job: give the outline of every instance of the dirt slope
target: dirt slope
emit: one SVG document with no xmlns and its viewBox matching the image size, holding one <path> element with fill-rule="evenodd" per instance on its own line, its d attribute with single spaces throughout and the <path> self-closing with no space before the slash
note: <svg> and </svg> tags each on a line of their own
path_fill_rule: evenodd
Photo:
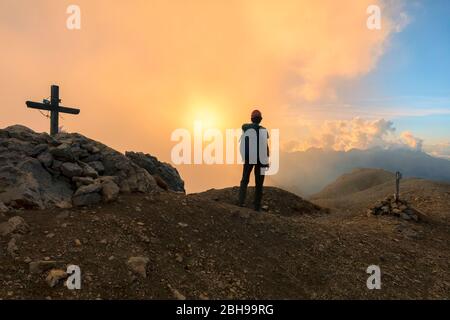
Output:
<svg viewBox="0 0 450 320">
<path fill-rule="evenodd" d="M 292 193 L 276 187 L 264 187 L 264 195 L 262 203 L 263 211 L 267 211 L 271 213 L 286 216 L 295 216 L 309 214 L 320 214 L 327 213 L 328 211 Z M 205 192 L 189 195 L 194 198 L 205 198 L 224 203 L 236 205 L 238 201 L 239 187 L 231 187 L 233 188 L 217 189 L 211 189 Z M 254 187 L 249 187 L 248 190 L 246 200 L 246 207 L 253 208 L 254 191 Z"/>
<path fill-rule="evenodd" d="M 361 169 L 356 169 L 349 173 L 342 175 L 335 181 L 328 185 L 320 192 L 310 197 L 311 199 L 332 198 L 337 198 L 350 195 L 356 192 L 363 191 L 380 184 L 395 181 L 395 175 L 392 173 L 381 169 L 359 168 Z"/>
<path fill-rule="evenodd" d="M 228 199 L 221 201 L 221 195 L 231 191 L 225 189 L 214 201 L 210 193 L 188 196 L 166 192 L 144 195 L 121 196 L 119 202 L 83 209 L 25 211 L 8 215 L 1 222 L 14 215 L 22 216 L 29 226 L 30 232 L 16 237 L 15 258 L 9 253 L 11 236 L 0 236 L 0 298 L 79 299 L 179 298 L 183 296 L 194 299 L 243 298 L 247 299 L 264 298 L 299 299 L 338 298 L 365 299 L 398 298 L 450 298 L 450 235 L 448 225 L 402 222 L 392 218 L 383 217 L 370 219 L 363 215 L 356 215 L 345 220 L 330 214 L 303 214 L 290 212 L 291 194 L 285 193 L 285 202 L 281 190 L 266 191 L 266 197 L 278 198 L 277 208 L 281 213 L 259 213 L 230 204 Z M 45 280 L 46 273 L 30 274 L 29 261 L 56 260 L 63 269 L 68 264 L 80 265 L 82 272 L 82 290 L 70 291 L 61 284 L 51 289 Z M 366 268 L 372 264 L 380 265 L 382 272 L 382 290 L 372 291 L 366 288 Z M 131 256 L 140 256 L 149 258 L 146 279 L 131 272 L 126 263 Z"/>
</svg>

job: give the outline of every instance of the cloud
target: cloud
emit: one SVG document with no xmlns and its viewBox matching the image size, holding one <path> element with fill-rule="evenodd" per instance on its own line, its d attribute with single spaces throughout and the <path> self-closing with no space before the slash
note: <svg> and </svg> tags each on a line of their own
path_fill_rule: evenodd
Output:
<svg viewBox="0 0 450 320">
<path fill-rule="evenodd" d="M 395 32 L 401 32 L 405 27 L 411 23 L 411 17 L 405 12 L 400 12 L 399 17 L 396 22 L 395 27 Z"/>
<path fill-rule="evenodd" d="M 0 69 L 4 71 L 0 79 L 0 94 L 9 95 L 13 83 L 28 84 L 27 92 L 37 85 L 51 80 L 66 84 L 64 94 L 75 97 L 96 114 L 89 118 L 107 114 L 101 108 L 99 96 L 115 110 L 113 122 L 148 120 L 149 114 L 142 110 L 154 106 L 161 115 L 170 119 L 172 114 L 187 115 L 198 106 L 192 106 L 192 101 L 217 105 L 217 109 L 224 114 L 231 110 L 234 114 L 244 114 L 241 110 L 254 104 L 262 104 L 275 119 L 279 106 L 294 100 L 336 99 L 335 87 L 340 80 L 354 79 L 373 70 L 388 45 L 390 36 L 398 29 L 397 24 L 403 13 L 397 4 L 386 4 L 380 0 L 312 1 L 302 0 L 268 1 L 250 0 L 213 1 L 197 0 L 191 1 L 137 0 L 132 3 L 122 2 L 78 0 L 82 15 L 82 30 L 73 32 L 65 29 L 66 3 L 43 0 L 31 7 L 26 0 L 17 0 L 6 9 L 6 4 L 0 4 L 0 34 L 8 45 L 0 46 L 3 58 L 0 62 Z M 367 7 L 374 4 L 382 6 L 382 30 L 368 30 L 366 26 Z M 124 101 L 142 115 L 139 120 L 129 117 L 132 113 L 120 110 Z M 20 65 L 8 63 L 20 59 Z M 57 42 L 57 51 L 51 47 Z M 40 50 L 28 50 L 31 46 Z"/>
<path fill-rule="evenodd" d="M 450 142 L 446 142 L 446 143 L 435 144 L 431 145 L 424 145 L 423 147 L 424 151 L 436 157 L 444 158 L 450 160 Z"/>
<path fill-rule="evenodd" d="M 401 137 L 405 144 L 411 148 L 416 150 L 418 151 L 422 151 L 423 141 L 423 139 L 418 138 L 414 136 L 411 132 L 407 131 L 401 133 Z"/>
<path fill-rule="evenodd" d="M 358 117 L 351 120 L 326 121 L 318 127 L 310 127 L 310 133 L 308 137 L 296 145 L 292 142 L 285 146 L 291 150 L 304 150 L 312 147 L 317 148 L 345 151 L 355 148 L 358 149 L 366 149 L 377 146 L 387 146 L 395 133 L 395 129 L 392 121 L 388 121 L 383 119 L 373 120 L 366 120 Z"/>
<path fill-rule="evenodd" d="M 287 152 L 302 151 L 312 148 L 318 148 L 327 150 L 346 151 L 353 149 L 369 149 L 375 147 L 387 148 L 391 149 L 398 148 L 406 148 L 418 151 L 423 151 L 435 156 L 446 158 L 450 158 L 450 143 L 432 144 L 424 144 L 424 140 L 416 136 L 411 131 L 405 131 L 397 134 L 393 121 L 382 119 L 373 120 L 356 117 L 350 120 L 325 121 L 320 125 L 310 125 L 304 139 L 296 140 L 289 140 L 284 142 L 282 149 Z"/>
</svg>

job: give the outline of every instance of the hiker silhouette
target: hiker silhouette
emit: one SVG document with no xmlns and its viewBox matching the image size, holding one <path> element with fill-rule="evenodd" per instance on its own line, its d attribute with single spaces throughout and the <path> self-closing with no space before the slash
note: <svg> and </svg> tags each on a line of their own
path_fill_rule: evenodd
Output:
<svg viewBox="0 0 450 320">
<path fill-rule="evenodd" d="M 269 153 L 268 141 L 269 137 L 267 130 L 263 127 L 260 124 L 263 118 L 261 112 L 258 110 L 254 110 L 251 114 L 251 123 L 242 124 L 243 133 L 240 142 L 240 149 L 243 162 L 243 170 L 242 179 L 240 183 L 239 198 L 239 205 L 244 207 L 245 203 L 247 190 L 251 173 L 254 169 L 255 183 L 254 209 L 260 212 L 263 192 L 264 176 L 265 178 L 264 171 L 269 165 L 268 159 Z"/>
</svg>

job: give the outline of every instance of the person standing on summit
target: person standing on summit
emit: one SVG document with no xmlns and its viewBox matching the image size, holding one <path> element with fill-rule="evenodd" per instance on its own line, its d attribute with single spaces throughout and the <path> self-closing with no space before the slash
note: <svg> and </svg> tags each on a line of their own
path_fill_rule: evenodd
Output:
<svg viewBox="0 0 450 320">
<path fill-rule="evenodd" d="M 239 205 L 244 206 L 247 192 L 247 188 L 252 170 L 254 169 L 255 183 L 254 210 L 260 211 L 263 192 L 264 172 L 269 166 L 269 152 L 268 141 L 269 137 L 267 129 L 266 129 L 260 125 L 263 118 L 261 112 L 258 110 L 254 110 L 251 114 L 251 123 L 247 123 L 242 125 L 243 134 L 240 141 L 240 149 L 243 162 L 243 170 L 242 179 L 240 183 L 239 198 Z"/>
</svg>

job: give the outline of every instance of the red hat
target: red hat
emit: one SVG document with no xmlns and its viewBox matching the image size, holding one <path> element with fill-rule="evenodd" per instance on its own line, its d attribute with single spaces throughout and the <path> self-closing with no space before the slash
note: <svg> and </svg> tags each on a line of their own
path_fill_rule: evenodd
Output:
<svg viewBox="0 0 450 320">
<path fill-rule="evenodd" d="M 254 110 L 251 114 L 251 119 L 260 118 L 262 118 L 262 115 L 260 111 L 256 109 L 257 110 Z"/>
</svg>

